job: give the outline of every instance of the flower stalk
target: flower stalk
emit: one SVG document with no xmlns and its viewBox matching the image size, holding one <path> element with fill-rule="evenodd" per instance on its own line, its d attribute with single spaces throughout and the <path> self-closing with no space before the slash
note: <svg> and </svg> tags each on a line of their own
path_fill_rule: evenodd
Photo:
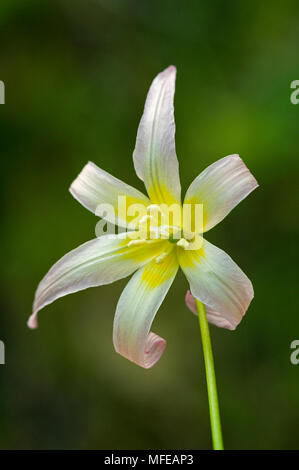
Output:
<svg viewBox="0 0 299 470">
<path fill-rule="evenodd" d="M 207 386 L 209 405 L 211 428 L 213 447 L 214 450 L 223 450 L 223 442 L 221 426 L 219 407 L 215 371 L 214 362 L 209 329 L 205 308 L 204 304 L 196 299 L 196 303 L 198 312 L 198 317 L 201 334 L 204 358 L 205 365 Z"/>
</svg>

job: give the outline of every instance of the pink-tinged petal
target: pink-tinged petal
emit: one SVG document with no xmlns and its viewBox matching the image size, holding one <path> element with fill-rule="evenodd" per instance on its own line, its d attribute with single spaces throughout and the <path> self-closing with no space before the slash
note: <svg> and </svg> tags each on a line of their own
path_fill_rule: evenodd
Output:
<svg viewBox="0 0 299 470">
<path fill-rule="evenodd" d="M 155 315 L 168 291 L 174 279 L 178 269 L 178 265 L 176 257 L 173 250 L 164 260 L 163 262 L 158 264 L 154 260 L 136 272 L 131 279 L 124 290 L 119 300 L 115 314 L 113 336 L 114 347 L 118 353 L 135 363 L 144 368 L 150 368 L 159 360 L 166 346 L 166 341 L 150 331 Z"/>
<path fill-rule="evenodd" d="M 195 204 L 203 204 L 204 222 L 204 231 L 207 231 L 217 224 L 241 201 L 259 185 L 244 163 L 238 155 L 230 155 L 217 161 L 205 169 L 191 184 L 186 194 L 184 203 Z"/>
<path fill-rule="evenodd" d="M 73 250 L 61 258 L 49 271 L 39 284 L 35 296 L 33 308 L 33 313 L 28 321 L 28 327 L 32 329 L 37 328 L 37 313 L 43 308 L 57 299 L 68 294 L 83 290 L 87 288 L 111 283 L 122 278 L 126 277 L 151 260 L 162 253 L 165 248 L 166 241 L 151 241 L 142 245 L 132 246 L 128 246 L 130 240 L 125 233 L 112 237 L 109 235 L 94 239 L 84 244 Z"/>
<path fill-rule="evenodd" d="M 169 204 L 174 203 L 180 203 L 181 199 L 181 189 L 179 175 L 178 162 L 175 147 L 175 132 L 174 109 L 173 102 L 175 89 L 176 67 L 170 66 L 158 75 L 157 75 L 152 84 L 148 93 L 143 114 L 138 130 L 136 144 L 133 156 L 135 169 L 139 178 L 144 181 L 148 194 L 152 202 L 158 204 L 165 203 Z"/>
<path fill-rule="evenodd" d="M 191 290 L 188 290 L 185 297 L 185 302 L 188 308 L 196 315 L 198 315 L 198 312 L 196 303 L 195 299 L 192 295 L 190 291 Z"/>
<path fill-rule="evenodd" d="M 106 213 L 105 219 L 124 227 L 131 223 L 131 219 L 124 214 L 119 213 L 119 196 L 125 196 L 127 208 L 132 204 L 140 204 L 146 207 L 150 204 L 149 198 L 134 188 L 130 186 L 101 169 L 91 162 L 88 162 L 74 181 L 70 187 L 70 191 L 74 198 L 80 202 L 83 206 L 92 212 L 101 215 L 97 210 L 101 204 L 110 204 L 114 209 L 115 220 L 110 220 L 110 214 Z M 137 228 L 137 226 L 131 226 L 130 228 Z"/>
<path fill-rule="evenodd" d="M 210 323 L 222 328 L 225 328 L 230 330 L 235 329 L 235 327 L 219 313 L 211 309 L 207 306 L 205 306 L 206 313 L 209 324 Z M 185 299 L 187 307 L 197 316 L 198 316 L 198 312 L 195 297 L 193 297 L 190 291 L 188 289 Z"/>
<path fill-rule="evenodd" d="M 178 250 L 178 257 L 180 265 L 186 276 L 189 282 L 192 295 L 202 302 L 206 307 L 207 316 L 210 322 L 222 327 L 231 329 L 235 329 L 240 322 L 248 307 L 254 295 L 252 285 L 249 279 L 230 257 L 223 251 L 205 240 L 203 240 L 203 245 L 201 249 L 196 251 Z M 187 295 L 186 301 L 189 308 L 195 313 L 195 306 L 191 296 Z"/>
</svg>

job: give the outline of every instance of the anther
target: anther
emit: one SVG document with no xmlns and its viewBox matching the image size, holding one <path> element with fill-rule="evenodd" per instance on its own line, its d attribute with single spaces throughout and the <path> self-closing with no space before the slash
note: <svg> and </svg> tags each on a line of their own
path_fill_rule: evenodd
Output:
<svg viewBox="0 0 299 470">
<path fill-rule="evenodd" d="M 186 239 L 182 238 L 177 242 L 177 245 L 185 249 L 189 246 L 189 242 Z"/>
</svg>

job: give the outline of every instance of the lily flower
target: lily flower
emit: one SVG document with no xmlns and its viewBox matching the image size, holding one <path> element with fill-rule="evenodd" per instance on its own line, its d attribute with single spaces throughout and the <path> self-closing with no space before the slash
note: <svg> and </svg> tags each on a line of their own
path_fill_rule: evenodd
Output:
<svg viewBox="0 0 299 470">
<path fill-rule="evenodd" d="M 133 274 L 121 295 L 115 313 L 113 337 L 114 347 L 119 354 L 145 368 L 150 368 L 159 360 L 166 346 L 166 341 L 151 331 L 152 322 L 175 277 L 180 266 L 189 282 L 191 294 L 187 294 L 187 305 L 195 312 L 195 297 L 205 305 L 208 319 L 211 323 L 224 328 L 235 329 L 245 313 L 253 297 L 253 288 L 249 279 L 227 254 L 203 238 L 203 234 L 220 222 L 242 200 L 259 185 L 238 155 L 231 155 L 217 161 L 204 170 L 192 183 L 187 191 L 182 206 L 178 162 L 175 146 L 174 98 L 176 70 L 175 66 L 170 66 L 155 77 L 148 93 L 142 118 L 138 130 L 133 159 L 137 175 L 144 182 L 148 196 L 119 180 L 89 161 L 70 187 L 70 192 L 84 207 L 95 213 L 99 205 L 108 203 L 115 208 L 116 223 L 127 230 L 114 236 L 104 235 L 87 242 L 62 257 L 49 271 L 41 281 L 36 291 L 32 314 L 27 322 L 30 328 L 37 328 L 37 315 L 40 310 L 60 297 L 91 287 L 108 284 Z M 186 204 L 203 204 L 203 229 L 194 235 L 201 243 L 191 249 L 188 237 L 176 239 L 174 235 L 176 227 L 164 225 L 162 216 L 157 238 L 150 237 L 146 229 L 140 237 L 140 225 L 150 219 L 150 214 L 137 223 L 131 217 L 119 213 L 117 203 L 120 196 L 125 197 L 128 205 L 137 204 L 144 208 L 146 215 L 154 207 L 177 204 L 183 209 Z M 132 240 L 132 229 L 135 236 Z"/>
</svg>

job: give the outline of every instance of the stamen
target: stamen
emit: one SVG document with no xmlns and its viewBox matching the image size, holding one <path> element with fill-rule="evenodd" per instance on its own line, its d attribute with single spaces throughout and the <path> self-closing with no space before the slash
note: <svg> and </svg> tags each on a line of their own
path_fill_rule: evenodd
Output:
<svg viewBox="0 0 299 470">
<path fill-rule="evenodd" d="M 159 227 L 155 226 L 151 226 L 151 224 L 149 228 L 150 234 L 150 238 L 153 239 L 158 239 L 159 237 L 160 232 Z"/>
<path fill-rule="evenodd" d="M 161 227 L 160 232 L 160 234 L 164 237 L 168 239 L 170 235 L 169 228 L 167 227 Z"/>
<path fill-rule="evenodd" d="M 152 204 L 148 206 L 147 207 L 147 212 L 150 212 L 152 217 L 153 218 L 157 219 L 156 222 L 157 220 L 158 222 L 157 216 L 157 213 L 160 213 L 162 222 L 164 220 L 165 222 L 166 217 L 165 213 L 162 211 L 161 207 L 157 204 Z M 155 212 L 155 211 L 157 211 L 156 215 Z"/>
<path fill-rule="evenodd" d="M 186 239 L 182 238 L 177 242 L 177 245 L 185 249 L 189 246 L 189 242 Z"/>
</svg>

